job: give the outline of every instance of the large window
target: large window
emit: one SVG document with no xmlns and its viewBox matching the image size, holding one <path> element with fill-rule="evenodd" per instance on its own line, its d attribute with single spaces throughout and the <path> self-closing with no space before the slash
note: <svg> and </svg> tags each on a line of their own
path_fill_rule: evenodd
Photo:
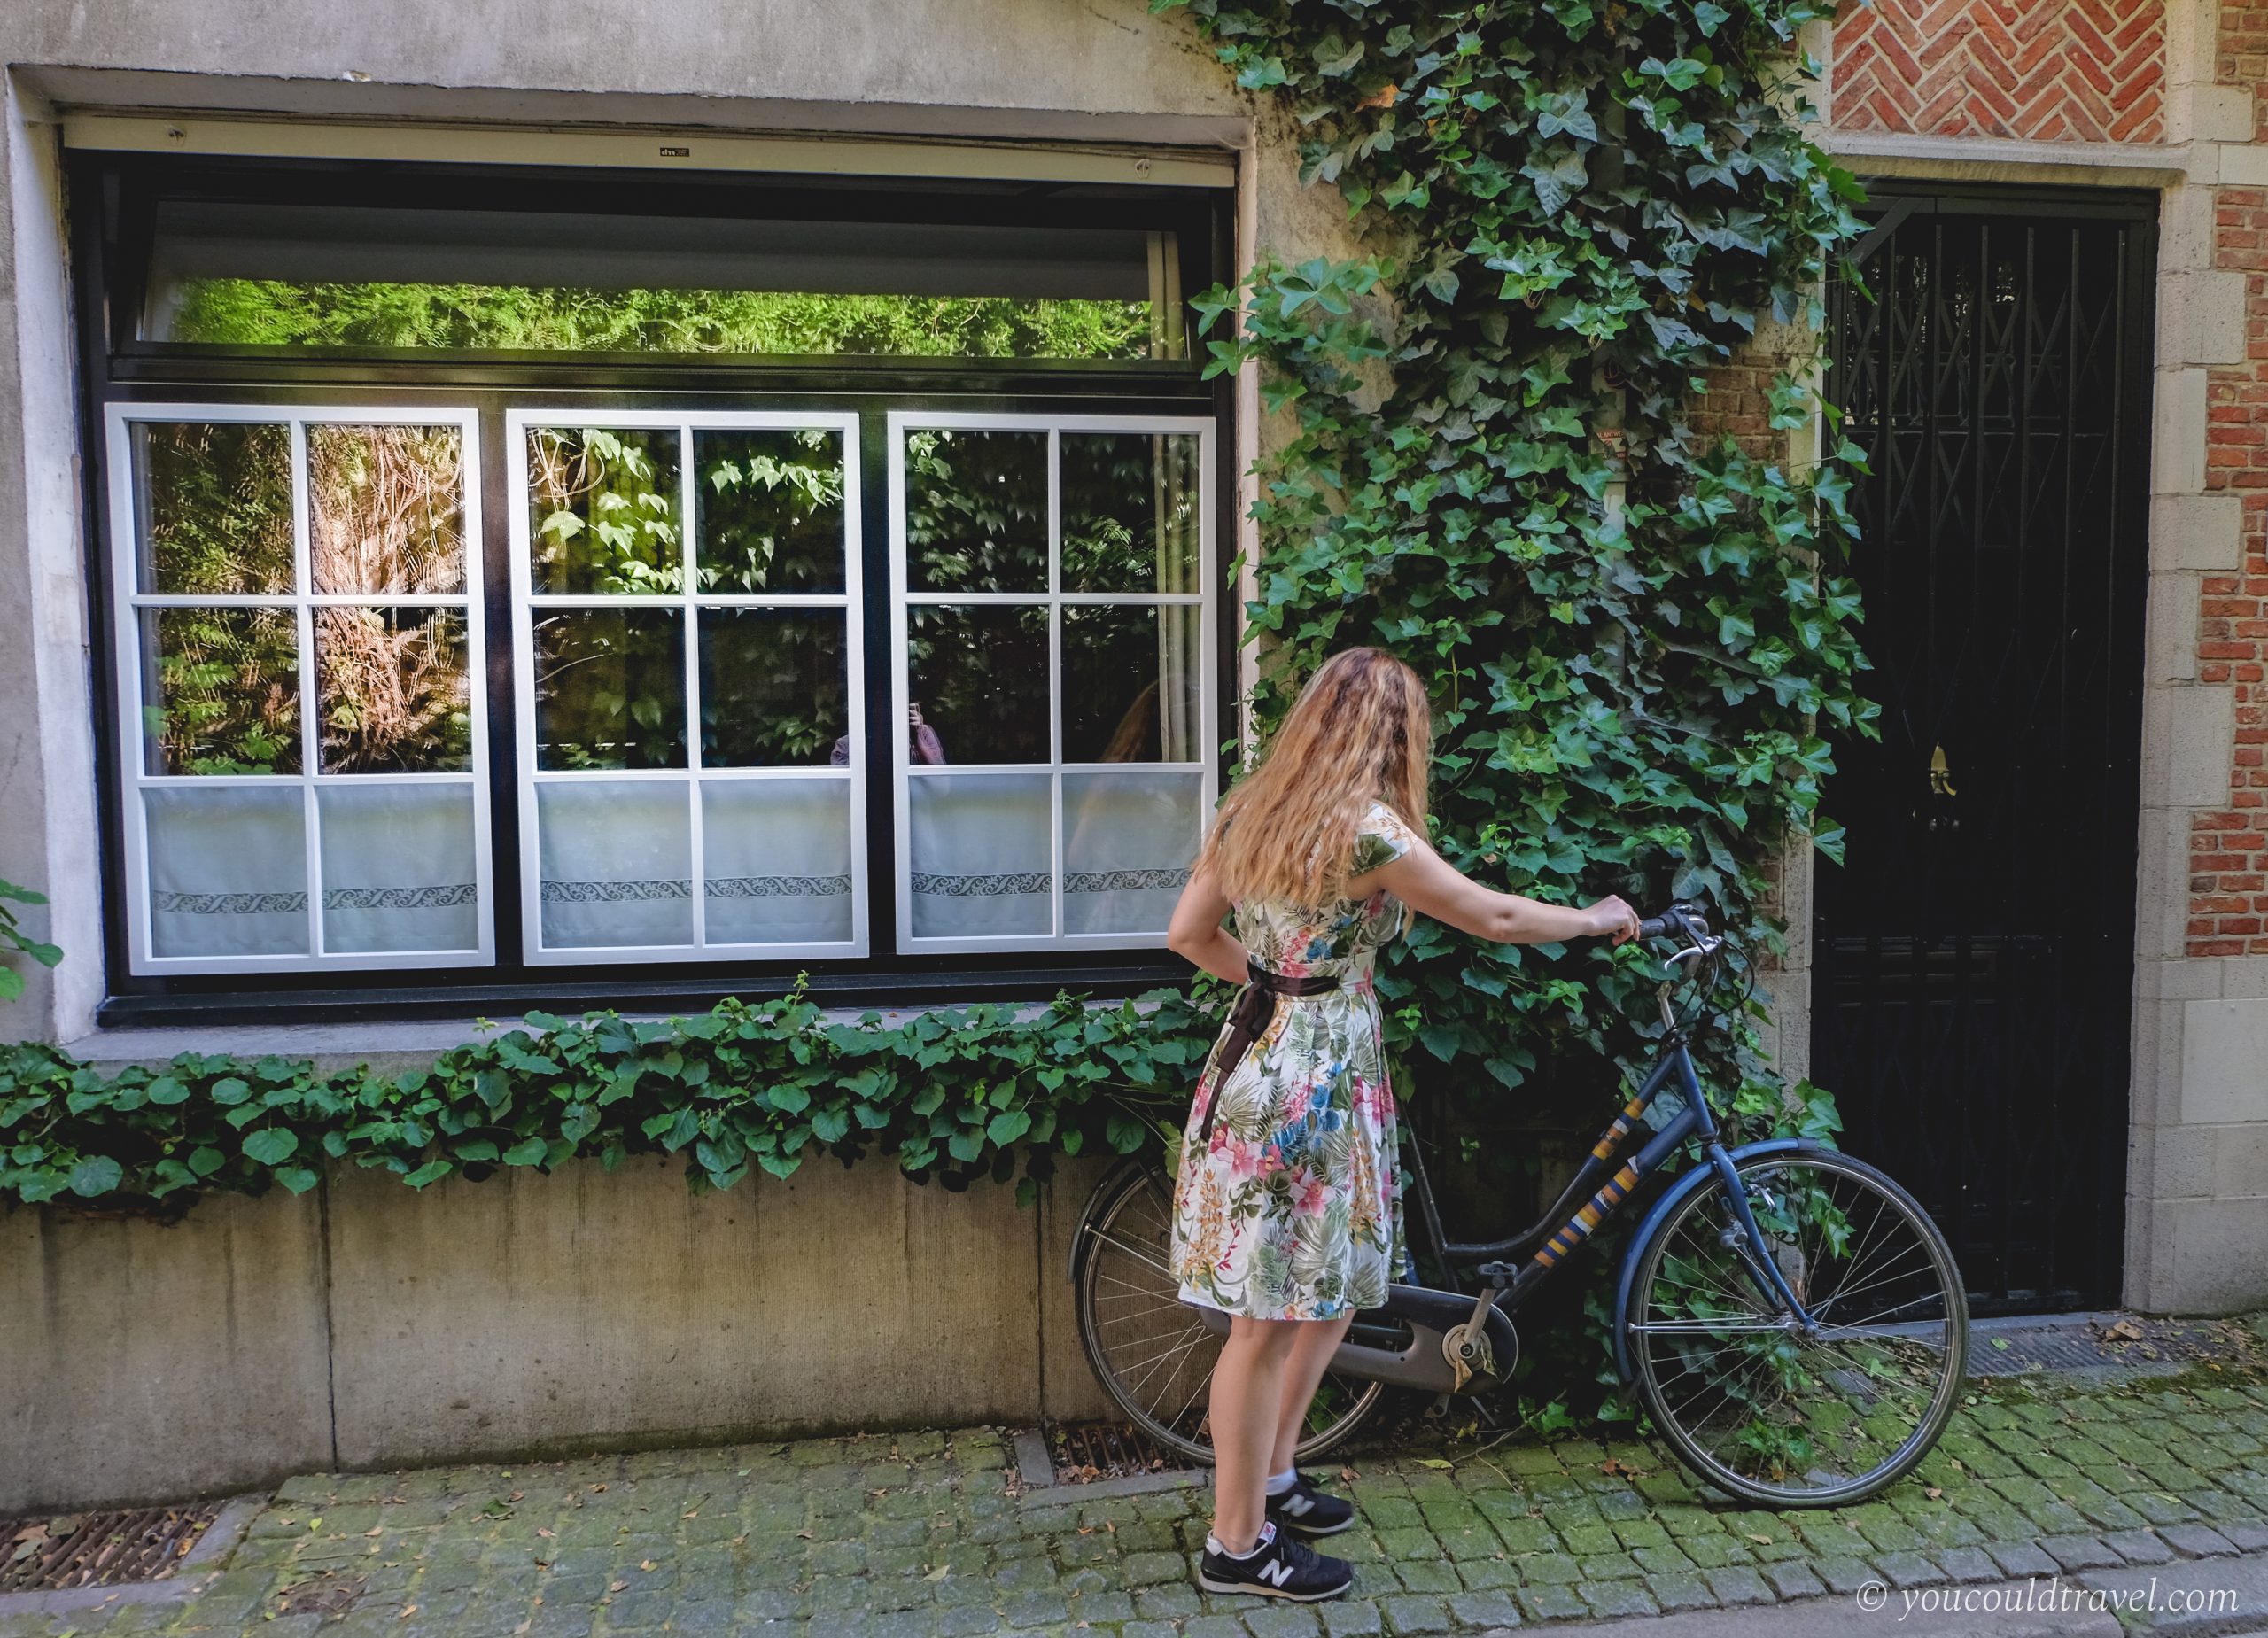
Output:
<svg viewBox="0 0 2268 1638">
<path fill-rule="evenodd" d="M 858 519 L 855 416 L 784 414 L 574 415 L 556 411 L 514 411 L 508 420 L 517 472 L 512 535 L 521 754 L 523 911 L 529 959 L 682 959 L 704 954 L 816 956 L 864 953 L 865 816 L 856 549 Z"/>
<path fill-rule="evenodd" d="M 347 408 L 280 411 L 206 405 L 114 406 L 108 421 L 115 625 L 130 946 L 136 968 L 151 972 L 485 964 L 492 947 L 480 642 L 475 425 L 463 411 Z"/>
<path fill-rule="evenodd" d="M 1136 985 L 1161 975 L 1163 935 L 1220 783 L 1227 612 L 1220 591 L 1228 392 L 1187 356 L 1184 291 L 1221 278 L 1222 195 L 1192 186 L 665 175 L 108 156 L 77 160 L 74 253 L 93 291 L 82 332 L 99 430 L 106 728 L 105 866 L 116 1019 L 285 1004 L 453 1011 L 602 1004 L 664 1007 L 796 983 L 866 1003 Z"/>
<path fill-rule="evenodd" d="M 1157 943 L 1185 876 L 1212 791 L 1210 635 L 1201 588 L 1211 582 L 1208 423 L 1177 419 L 897 415 L 891 417 L 894 722 L 897 723 L 899 940 L 912 951 Z"/>
</svg>

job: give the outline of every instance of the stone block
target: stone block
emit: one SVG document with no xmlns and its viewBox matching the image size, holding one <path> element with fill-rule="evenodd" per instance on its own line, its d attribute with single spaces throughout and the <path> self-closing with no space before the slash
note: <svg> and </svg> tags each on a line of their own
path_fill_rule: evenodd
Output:
<svg viewBox="0 0 2268 1638">
<path fill-rule="evenodd" d="M 2180 1113 L 2184 1123 L 2224 1123 L 2268 1120 L 2268 999 L 2205 999 L 2183 1002 Z M 2268 1178 L 2263 1178 L 2251 1192 L 2268 1193 Z"/>
<path fill-rule="evenodd" d="M 2242 564 L 2242 499 L 2235 493 L 2156 494 L 2151 500 L 2150 527 L 2152 564 L 2155 571 L 2236 572 Z"/>
</svg>

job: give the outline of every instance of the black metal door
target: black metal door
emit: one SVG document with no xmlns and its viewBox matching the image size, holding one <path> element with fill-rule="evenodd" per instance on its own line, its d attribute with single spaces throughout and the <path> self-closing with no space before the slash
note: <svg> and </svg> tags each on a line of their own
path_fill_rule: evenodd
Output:
<svg viewBox="0 0 2268 1638">
<path fill-rule="evenodd" d="M 1875 300 L 1845 283 L 1833 293 L 1829 394 L 1872 465 L 1856 496 L 1864 534 L 1855 556 L 1882 739 L 1841 744 L 1827 811 L 1847 827 L 1845 865 L 1821 864 L 1815 900 L 1813 1078 L 1839 1095 L 1849 1151 L 1881 1164 L 1913 1190 L 1948 1233 L 1979 1310 L 2051 1310 L 2115 1302 L 2120 1291 L 2138 801 L 2155 203 L 2145 198 L 1876 189 L 1877 223 L 1860 265 Z"/>
</svg>

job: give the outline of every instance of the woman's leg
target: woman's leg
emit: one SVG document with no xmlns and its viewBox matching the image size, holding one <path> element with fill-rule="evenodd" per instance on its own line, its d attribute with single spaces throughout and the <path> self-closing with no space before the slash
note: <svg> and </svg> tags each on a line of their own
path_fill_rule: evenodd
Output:
<svg viewBox="0 0 2268 1638">
<path fill-rule="evenodd" d="M 1270 1463 L 1264 1472 L 1270 1477 L 1293 1469 L 1295 1448 L 1303 1432 L 1309 1408 L 1332 1356 L 1346 1334 L 1353 1316 L 1351 1313 L 1336 1320 L 1300 1322 L 1291 1328 L 1296 1330 L 1283 1371 L 1281 1408 L 1275 1427 Z"/>
<path fill-rule="evenodd" d="M 1216 1456 L 1216 1500 L 1212 1534 L 1228 1552 L 1244 1553 L 1254 1546 L 1264 1518 L 1266 1480 L 1272 1470 L 1268 1465 L 1283 1407 L 1286 1363 L 1296 1346 L 1298 1332 L 1309 1328 L 1297 1322 L 1261 1320 L 1231 1316 L 1231 1331 L 1213 1374 L 1210 1395 L 1211 1428 Z"/>
</svg>

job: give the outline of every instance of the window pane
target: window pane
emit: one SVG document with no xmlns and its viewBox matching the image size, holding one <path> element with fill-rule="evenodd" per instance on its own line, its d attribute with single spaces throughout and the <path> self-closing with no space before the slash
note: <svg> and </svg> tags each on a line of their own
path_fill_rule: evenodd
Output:
<svg viewBox="0 0 2268 1638">
<path fill-rule="evenodd" d="M 697 589 L 714 594 L 843 592 L 846 587 L 843 435 L 823 429 L 695 431 Z"/>
<path fill-rule="evenodd" d="M 906 437 L 906 561 L 909 589 L 915 591 L 1044 591 L 1047 590 L 1048 439 L 1045 432 L 936 430 L 909 432 Z"/>
<path fill-rule="evenodd" d="M 529 528 L 532 590 L 539 594 L 669 594 L 683 588 L 683 561 L 680 528 L 680 434 L 668 429 L 537 428 L 528 431 Z"/>
<path fill-rule="evenodd" d="M 472 767 L 470 688 L 464 612 L 454 608 L 322 606 L 314 609 L 322 772 L 328 773 L 380 772 L 457 772 Z"/>
<path fill-rule="evenodd" d="M 1053 921 L 1049 775 L 922 774 L 908 780 L 912 933 L 918 937 L 1052 935 Z"/>
<path fill-rule="evenodd" d="M 837 609 L 708 609 L 699 611 L 703 766 L 740 767 L 848 764 L 849 755 L 844 613 Z"/>
<path fill-rule="evenodd" d="M 642 608 L 540 609 L 533 626 L 537 766 L 546 769 L 644 769 L 684 767 L 687 762 L 683 620 L 674 609 Z"/>
<path fill-rule="evenodd" d="M 470 784 L 453 783 L 319 785 L 318 789 L 324 947 L 327 953 L 472 951 L 480 943 L 473 788 Z"/>
<path fill-rule="evenodd" d="M 1063 757 L 1066 763 L 1195 761 L 1204 755 L 1198 721 L 1200 655 L 1198 606 L 1118 605 L 1066 605 L 1062 611 Z"/>
<path fill-rule="evenodd" d="M 889 198 L 880 193 L 850 221 L 798 220 L 743 213 L 701 216 L 166 199 L 157 206 L 142 331 L 146 339 L 218 345 L 346 348 L 476 348 L 788 355 L 1177 358 L 1184 354 L 1175 235 L 1154 229 L 892 221 Z"/>
<path fill-rule="evenodd" d="M 1199 587 L 1200 439 L 1192 435 L 1102 434 L 1066 433 L 1061 436 L 1062 590 L 1081 592 L 1196 593 Z"/>
<path fill-rule="evenodd" d="M 164 594 L 291 594 L 295 589 L 290 429 L 273 423 L 136 423 L 132 425 L 140 590 Z"/>
<path fill-rule="evenodd" d="M 1200 841 L 1202 776 L 1197 773 L 1066 772 L 1063 777 L 1065 931 L 1068 934 L 1164 933 Z"/>
<path fill-rule="evenodd" d="M 915 759 L 962 763 L 1047 762 L 1049 758 L 1047 609 L 1045 606 L 983 605 L 949 608 L 917 607 L 908 610 L 909 700 L 915 716 L 935 732 L 916 742 Z"/>
<path fill-rule="evenodd" d="M 143 794 L 146 812 L 152 954 L 167 958 L 222 958 L 309 953 L 303 788 L 292 786 L 230 786 L 146 788 Z"/>
<path fill-rule="evenodd" d="M 144 767 L 151 774 L 296 774 L 300 771 L 299 688 L 296 616 L 289 609 L 196 607 L 142 610 Z"/>
<path fill-rule="evenodd" d="M 689 788 L 683 780 L 579 780 L 540 784 L 535 788 L 539 819 L 540 926 L 546 950 L 690 944 L 692 934 Z"/>
<path fill-rule="evenodd" d="M 848 942 L 853 938 L 850 780 L 835 779 L 705 780 L 702 787 L 706 937 L 711 943 Z"/>
<path fill-rule="evenodd" d="M 462 429 L 453 426 L 349 425 L 315 423 L 306 428 L 310 513 L 310 572 L 315 591 L 330 594 L 384 593 L 432 594 L 460 593 L 466 587 Z"/>
</svg>

